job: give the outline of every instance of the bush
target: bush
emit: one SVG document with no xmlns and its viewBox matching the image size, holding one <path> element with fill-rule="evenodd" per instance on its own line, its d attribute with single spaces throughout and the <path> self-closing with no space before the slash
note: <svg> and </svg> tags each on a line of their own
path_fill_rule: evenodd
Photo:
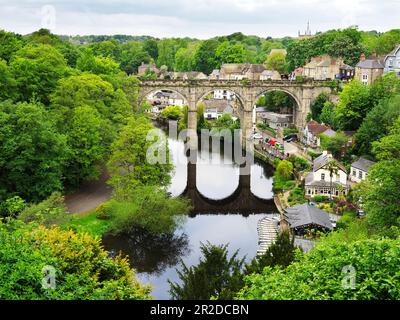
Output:
<svg viewBox="0 0 400 320">
<path fill-rule="evenodd" d="M 307 154 L 313 159 L 311 160 L 313 160 L 320 156 L 322 153 L 317 153 L 311 150 L 308 150 Z"/>
<path fill-rule="evenodd" d="M 301 157 L 297 157 L 296 155 L 292 154 L 288 159 L 293 165 L 296 170 L 298 171 L 302 171 L 310 169 L 311 166 L 310 165 L 307 160 Z"/>
<path fill-rule="evenodd" d="M 339 229 L 344 229 L 348 227 L 348 225 L 355 219 L 352 216 L 348 215 L 344 215 L 337 221 L 336 226 Z"/>
<path fill-rule="evenodd" d="M 307 202 L 308 201 L 306 197 L 305 196 L 305 192 L 304 188 L 300 187 L 296 187 L 291 191 L 289 195 L 288 200 L 290 206 L 294 206 L 298 204 L 302 204 Z"/>
<path fill-rule="evenodd" d="M 298 131 L 296 128 L 284 128 L 283 131 L 283 135 L 286 136 L 290 134 L 294 134 L 299 132 Z"/>
<path fill-rule="evenodd" d="M 245 278 L 246 285 L 239 293 L 237 298 L 250 300 L 257 299 L 268 300 L 272 299 L 277 300 L 285 299 L 300 300 L 394 300 L 400 299 L 400 293 L 398 267 L 400 263 L 400 239 L 392 240 L 387 239 L 379 240 L 364 240 L 348 242 L 341 239 L 327 241 L 323 239 L 308 253 L 297 257 L 297 261 L 289 265 L 286 269 L 266 267 L 261 274 L 253 274 Z M 350 284 L 347 280 L 349 275 L 343 267 L 350 266 L 354 268 L 356 273 L 354 288 L 347 288 L 343 283 Z"/>
<path fill-rule="evenodd" d="M 4 217 L 10 217 L 8 216 L 14 217 L 17 215 L 27 207 L 25 200 L 18 196 L 14 196 L 14 197 L 8 199 L 1 203 L 0 204 L 0 215 Z"/>
<path fill-rule="evenodd" d="M 168 119 L 173 120 L 179 120 L 183 115 L 181 108 L 182 107 L 176 106 L 168 106 L 161 112 L 161 116 Z"/>
<path fill-rule="evenodd" d="M 111 215 L 110 225 L 112 233 L 119 233 L 128 232 L 136 227 L 140 227 L 151 233 L 157 234 L 164 233 L 173 233 L 176 228 L 180 225 L 185 215 L 189 212 L 191 208 L 189 200 L 182 198 L 170 198 L 165 191 L 153 186 L 144 186 L 136 189 L 129 198 L 113 200 L 109 202 Z"/>
<path fill-rule="evenodd" d="M 19 219 L 26 223 L 33 222 L 47 226 L 58 225 L 62 224 L 68 221 L 70 217 L 69 216 L 64 201 L 64 196 L 59 192 L 53 192 L 49 198 L 45 200 L 38 204 L 34 204 L 28 207 L 19 214 L 18 219 Z"/>
<path fill-rule="evenodd" d="M 105 202 L 97 207 L 95 211 L 96 217 L 97 219 L 104 220 L 108 220 L 112 218 L 112 203 L 108 202 Z"/>
<path fill-rule="evenodd" d="M 329 200 L 329 197 L 327 196 L 316 196 L 314 197 L 313 198 L 314 202 L 325 202 Z"/>
<path fill-rule="evenodd" d="M 90 299 L 94 300 L 123 299 L 149 299 L 150 288 L 139 283 L 135 276 L 126 259 L 119 256 L 113 259 L 103 248 L 100 241 L 93 238 L 87 234 L 77 234 L 72 231 L 62 231 L 57 226 L 50 229 L 34 224 L 25 224 L 17 219 L 6 224 L 0 223 L 0 292 L 0 298 L 8 300 L 48 300 L 52 299 L 59 300 L 85 300 Z M 42 281 L 45 280 L 44 267 L 54 271 L 54 287 L 50 289 L 42 288 Z"/>
</svg>

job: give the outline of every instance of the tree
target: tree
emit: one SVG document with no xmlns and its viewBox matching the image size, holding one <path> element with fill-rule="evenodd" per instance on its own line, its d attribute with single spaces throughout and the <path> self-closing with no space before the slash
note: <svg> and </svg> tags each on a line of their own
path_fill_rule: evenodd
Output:
<svg viewBox="0 0 400 320">
<path fill-rule="evenodd" d="M 276 53 L 269 54 L 266 61 L 266 65 L 268 69 L 276 70 L 277 71 L 281 74 L 283 74 L 285 73 L 286 63 L 285 54 L 281 52 L 274 52 Z"/>
<path fill-rule="evenodd" d="M 330 181 L 330 199 L 332 199 L 333 187 L 333 175 L 337 175 L 339 170 L 339 168 L 337 162 L 334 160 L 332 160 L 328 162 L 325 167 L 325 170 L 329 171 Z"/>
<path fill-rule="evenodd" d="M 181 48 L 177 51 L 175 55 L 174 68 L 175 71 L 191 71 L 195 69 L 195 55 L 197 51 L 199 46 L 199 42 L 193 42 L 188 44 L 187 48 Z"/>
<path fill-rule="evenodd" d="M 122 70 L 129 74 L 137 73 L 139 66 L 143 63 L 150 63 L 151 57 L 148 52 L 144 49 L 142 44 L 138 42 L 128 42 L 121 45 L 120 62 Z"/>
<path fill-rule="evenodd" d="M 328 95 L 325 93 L 320 93 L 311 105 L 311 111 L 312 117 L 315 121 L 319 122 L 320 120 L 320 116 L 322 112 L 322 110 L 325 104 L 328 100 Z"/>
<path fill-rule="evenodd" d="M 336 158 L 340 158 L 343 146 L 348 142 L 349 138 L 342 132 L 337 132 L 334 136 L 330 137 L 323 134 L 322 133 L 320 137 L 321 145 L 321 149 L 330 151 Z"/>
<path fill-rule="evenodd" d="M 389 133 L 389 129 L 400 115 L 400 94 L 390 99 L 383 99 L 369 112 L 356 133 L 355 138 L 356 143 L 353 150 L 359 155 L 366 155 L 373 156 L 372 149 L 372 143 L 380 139 Z"/>
<path fill-rule="evenodd" d="M 276 169 L 278 175 L 283 178 L 287 180 L 291 179 L 293 176 L 293 165 L 290 161 L 284 160 L 280 161 L 279 162 Z"/>
<path fill-rule="evenodd" d="M 208 244 L 201 244 L 201 250 L 203 257 L 197 266 L 189 267 L 181 261 L 183 271 L 177 271 L 182 284 L 174 283 L 170 282 L 170 293 L 173 299 L 178 300 L 208 300 L 213 297 L 224 300 L 232 299 L 237 291 L 242 288 L 243 283 L 241 270 L 245 259 L 237 259 L 238 250 L 228 259 L 228 254 L 227 245 L 221 246 L 217 246 Z"/>
<path fill-rule="evenodd" d="M 141 116 L 137 118 L 130 119 L 128 123 L 122 130 L 118 138 L 113 144 L 110 159 L 107 165 L 111 176 L 109 182 L 116 194 L 124 194 L 132 192 L 136 187 L 144 185 L 151 185 L 166 186 L 170 180 L 169 172 L 173 169 L 169 161 L 167 142 L 164 135 L 158 135 L 158 145 L 164 154 L 159 154 L 157 149 L 156 157 L 161 156 L 160 163 L 154 163 L 148 160 L 148 149 L 153 146 L 155 142 L 147 139 L 147 136 L 154 128 L 151 123 L 147 118 Z"/>
<path fill-rule="evenodd" d="M 197 71 L 200 71 L 206 74 L 210 74 L 213 70 L 217 68 L 218 64 L 216 57 L 216 51 L 219 45 L 219 41 L 212 39 L 202 42 L 195 55 L 195 67 Z"/>
<path fill-rule="evenodd" d="M 65 122 L 71 119 L 73 110 L 78 106 L 89 106 L 95 108 L 103 118 L 108 120 L 117 125 L 126 124 L 126 118 L 131 115 L 132 110 L 125 94 L 119 89 L 115 90 L 109 82 L 102 80 L 99 76 L 91 74 L 83 74 L 81 75 L 72 76 L 60 80 L 58 85 L 51 97 L 51 108 L 58 117 L 58 124 L 62 132 Z M 111 132 L 115 132 L 118 126 L 115 126 Z"/>
<path fill-rule="evenodd" d="M 364 85 L 356 79 L 355 79 L 350 82 L 344 86 L 343 90 L 340 94 L 340 98 L 335 110 L 339 124 L 339 127 L 344 130 L 357 130 L 363 120 L 372 107 L 370 99 L 370 90 L 368 86 Z"/>
<path fill-rule="evenodd" d="M 162 117 L 173 120 L 179 120 L 183 116 L 181 107 L 179 106 L 167 106 L 163 111 L 162 109 L 161 115 Z"/>
<path fill-rule="evenodd" d="M 99 165 L 106 155 L 109 146 L 114 137 L 109 135 L 110 133 L 108 124 L 101 116 L 95 108 L 88 106 L 82 106 L 74 109 L 71 115 L 71 119 L 67 120 L 66 127 L 67 142 L 69 150 L 69 155 L 65 171 L 65 178 L 68 185 L 76 187 L 83 181 L 92 180 L 97 179 L 101 171 Z"/>
<path fill-rule="evenodd" d="M 28 101 L 32 98 L 36 98 L 45 104 L 49 104 L 49 95 L 55 88 L 59 79 L 63 78 L 67 73 L 67 64 L 65 59 L 61 53 L 56 49 L 49 45 L 39 45 L 35 46 L 27 46 L 17 52 L 10 61 L 10 65 L 11 71 L 16 81 L 16 85 L 20 100 Z"/>
<path fill-rule="evenodd" d="M 91 49 L 87 48 L 87 49 L 83 51 L 81 55 L 77 61 L 77 68 L 82 71 L 91 73 L 99 75 L 115 75 L 120 73 L 120 68 L 118 63 L 114 61 L 111 57 L 96 57 Z"/>
<path fill-rule="evenodd" d="M 22 37 L 13 33 L 4 31 L 5 30 L 0 30 L 0 60 L 4 60 L 7 62 L 9 62 L 11 58 L 14 53 L 21 49 L 23 44 Z"/>
<path fill-rule="evenodd" d="M 146 39 L 143 44 L 143 48 L 150 56 L 154 61 L 157 61 L 158 55 L 158 45 L 156 40 L 149 38 L 151 39 Z"/>
<path fill-rule="evenodd" d="M 388 161 L 398 159 L 400 159 L 400 117 L 397 118 L 390 130 L 388 135 L 383 137 L 378 141 L 372 143 L 373 148 L 373 152 L 378 160 L 384 161 Z"/>
<path fill-rule="evenodd" d="M 5 61 L 1 60 L 0 61 L 0 101 L 9 99 L 13 100 L 17 97 L 17 93 L 15 89 L 16 83 L 10 71 L 10 70 Z"/>
<path fill-rule="evenodd" d="M 163 39 L 158 42 L 158 53 L 157 64 L 158 66 L 165 65 L 170 69 L 168 70 L 173 70 L 174 66 L 176 52 L 181 48 L 186 48 L 187 46 L 187 40 L 183 39 Z"/>
<path fill-rule="evenodd" d="M 296 247 L 294 244 L 294 236 L 291 236 L 288 231 L 282 231 L 277 234 L 277 237 L 274 243 L 268 247 L 267 251 L 261 256 L 257 256 L 253 258 L 250 264 L 245 264 L 245 270 L 244 274 L 247 275 L 254 273 L 262 273 L 263 269 L 268 266 L 270 267 L 279 266 L 284 268 L 290 265 L 294 261 L 295 257 L 295 253 Z"/>
<path fill-rule="evenodd" d="M 94 239 L 86 233 L 77 234 L 72 231 L 64 231 L 57 227 L 49 229 L 35 224 L 25 224 L 18 220 L 14 220 L 7 224 L 0 222 L 0 255 L 1 259 L 0 270 L 0 291 L 2 299 L 19 300 L 65 300 L 69 299 L 78 300 L 101 300 L 116 299 L 120 300 L 149 299 L 150 287 L 141 285 L 129 265 L 127 260 L 119 255 L 114 258 L 110 258 L 108 253 L 103 248 L 99 239 Z M 43 280 L 47 280 L 47 288 L 42 286 Z"/>
<path fill-rule="evenodd" d="M 109 40 L 92 43 L 88 46 L 94 54 L 99 57 L 105 57 L 109 58 L 113 60 L 118 60 L 120 53 L 120 49 L 119 45 L 117 41 L 113 39 Z"/>
<path fill-rule="evenodd" d="M 334 129 L 337 129 L 338 126 L 337 119 L 335 111 L 335 107 L 333 103 L 329 102 L 325 102 L 323 107 L 319 116 L 319 121 L 330 126 Z"/>
<path fill-rule="evenodd" d="M 335 38 L 330 45 L 327 52 L 330 56 L 335 57 L 343 58 L 345 63 L 354 66 L 357 64 L 360 58 L 361 54 L 366 52 L 366 48 L 362 44 L 358 43 L 358 40 L 355 41 L 350 37 L 346 35 L 342 35 Z"/>
<path fill-rule="evenodd" d="M 227 63 L 244 63 L 246 60 L 246 50 L 244 46 L 240 44 L 231 44 L 227 41 L 225 41 L 218 45 L 215 52 L 215 57 L 217 61 L 217 62 L 216 68 L 220 68 L 222 64 Z"/>
<path fill-rule="evenodd" d="M 398 252 L 399 240 L 375 240 L 346 241 L 342 239 L 338 241 L 320 241 L 315 248 L 308 253 L 297 257 L 296 261 L 284 269 L 277 267 L 265 267 L 261 274 L 253 274 L 245 278 L 245 285 L 236 298 L 250 300 L 280 300 L 284 299 L 297 300 L 395 300 L 400 298 L 397 275 L 400 258 Z M 337 232 L 331 235 L 335 236 Z"/>
<path fill-rule="evenodd" d="M 19 196 L 28 201 L 39 201 L 47 197 L 53 192 L 62 188 L 61 180 L 67 150 L 66 137 L 58 132 L 50 115 L 41 104 L 33 103 L 23 103 L 13 104 L 5 102 L 0 105 L 0 150 L 0 201 L 15 195 Z"/>
</svg>

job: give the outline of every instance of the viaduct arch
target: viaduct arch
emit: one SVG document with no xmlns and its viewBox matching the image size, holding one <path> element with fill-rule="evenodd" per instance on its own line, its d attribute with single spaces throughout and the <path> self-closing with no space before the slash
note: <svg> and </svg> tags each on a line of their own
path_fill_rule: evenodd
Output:
<svg viewBox="0 0 400 320">
<path fill-rule="evenodd" d="M 139 103 L 143 101 L 151 92 L 158 90 L 168 90 L 175 91 L 183 97 L 188 106 L 188 129 L 197 130 L 197 104 L 210 92 L 221 89 L 229 90 L 235 94 L 241 106 L 241 128 L 247 138 L 250 135 L 252 127 L 252 110 L 259 96 L 270 91 L 283 91 L 292 97 L 297 104 L 295 112 L 294 124 L 299 129 L 305 125 L 307 115 L 310 111 L 310 106 L 317 96 L 322 93 L 332 94 L 331 84 L 330 81 L 324 81 L 309 79 L 302 81 L 276 80 L 211 80 L 207 79 L 197 80 L 179 80 L 157 79 L 151 79 L 147 80 L 141 80 L 139 90 Z"/>
</svg>

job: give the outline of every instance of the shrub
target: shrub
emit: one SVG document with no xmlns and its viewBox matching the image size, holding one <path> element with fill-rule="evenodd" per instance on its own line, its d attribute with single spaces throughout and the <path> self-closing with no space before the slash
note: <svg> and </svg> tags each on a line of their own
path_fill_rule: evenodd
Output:
<svg viewBox="0 0 400 320">
<path fill-rule="evenodd" d="M 150 288 L 139 283 L 135 276 L 126 259 L 118 256 L 113 260 L 103 248 L 100 242 L 87 234 L 77 234 L 72 231 L 63 231 L 56 227 L 49 229 L 33 223 L 27 225 L 17 219 L 6 224 L 0 223 L 0 282 L 0 298 L 14 300 L 46 300 L 53 299 L 60 300 L 91 299 L 95 300 L 114 299 L 149 299 Z M 54 270 L 54 288 L 46 289 L 42 287 L 42 282 L 45 278 L 44 267 Z"/>
<path fill-rule="evenodd" d="M 352 216 L 348 215 L 344 215 L 337 221 L 336 226 L 339 229 L 344 229 L 348 227 L 348 225 L 355 219 Z"/>
<path fill-rule="evenodd" d="M 170 198 L 166 192 L 153 186 L 144 186 L 136 189 L 132 195 L 127 198 L 114 200 L 109 202 L 111 215 L 110 225 L 112 233 L 119 233 L 128 232 L 136 227 L 140 227 L 151 233 L 159 234 L 160 233 L 172 233 L 180 224 L 185 215 L 189 212 L 191 208 L 189 200 L 182 198 Z"/>
<path fill-rule="evenodd" d="M 238 294 L 237 299 L 260 299 L 267 300 L 271 299 L 316 300 L 400 300 L 400 293 L 398 267 L 400 263 L 400 239 L 392 240 L 387 239 L 379 240 L 362 240 L 349 243 L 340 238 L 335 241 L 327 241 L 323 239 L 308 253 L 297 257 L 297 261 L 289 265 L 286 269 L 266 267 L 261 274 L 253 274 L 245 278 L 246 285 Z M 345 272 L 346 265 L 355 268 L 356 276 L 353 289 L 343 286 L 343 283 L 349 284 L 348 278 L 349 274 Z"/>
<path fill-rule="evenodd" d="M 288 199 L 290 206 L 294 206 L 298 204 L 302 204 L 307 202 L 307 198 L 305 196 L 305 192 L 304 188 L 300 187 L 295 187 L 290 193 Z"/>
<path fill-rule="evenodd" d="M 0 205 L 0 215 L 6 217 L 11 216 L 13 217 L 17 215 L 27 207 L 25 200 L 18 196 L 13 197 L 6 200 L 2 203 Z"/>
<path fill-rule="evenodd" d="M 298 130 L 295 128 L 284 128 L 283 131 L 283 135 L 286 136 L 290 134 L 298 133 Z"/>
<path fill-rule="evenodd" d="M 161 112 L 161 116 L 165 118 L 173 120 L 177 120 L 181 118 L 183 115 L 181 108 L 178 106 L 168 106 Z"/>
<path fill-rule="evenodd" d="M 45 226 L 58 225 L 66 222 L 69 218 L 65 205 L 64 200 L 64 196 L 59 192 L 53 192 L 49 198 L 43 201 L 38 204 L 31 205 L 21 212 L 18 217 L 21 220 L 26 223 L 31 222 L 36 222 Z"/>
<path fill-rule="evenodd" d="M 311 150 L 308 150 L 307 154 L 313 159 L 311 160 L 313 160 L 320 156 L 322 153 L 317 153 Z"/>
<path fill-rule="evenodd" d="M 313 198 L 314 202 L 325 202 L 329 200 L 329 197 L 327 196 L 317 196 L 319 195 L 316 196 Z"/>
<path fill-rule="evenodd" d="M 98 206 L 95 211 L 96 217 L 97 219 L 104 220 L 108 220 L 112 218 L 112 204 L 110 200 L 110 202 L 106 202 Z"/>
</svg>

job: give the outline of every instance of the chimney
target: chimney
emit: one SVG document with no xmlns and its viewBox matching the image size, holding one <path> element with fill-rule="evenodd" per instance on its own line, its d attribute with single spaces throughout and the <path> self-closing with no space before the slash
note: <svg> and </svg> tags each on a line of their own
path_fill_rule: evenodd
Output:
<svg viewBox="0 0 400 320">
<path fill-rule="evenodd" d="M 362 53 L 360 57 L 360 61 L 365 61 L 366 59 L 366 57 L 364 53 Z"/>
</svg>

